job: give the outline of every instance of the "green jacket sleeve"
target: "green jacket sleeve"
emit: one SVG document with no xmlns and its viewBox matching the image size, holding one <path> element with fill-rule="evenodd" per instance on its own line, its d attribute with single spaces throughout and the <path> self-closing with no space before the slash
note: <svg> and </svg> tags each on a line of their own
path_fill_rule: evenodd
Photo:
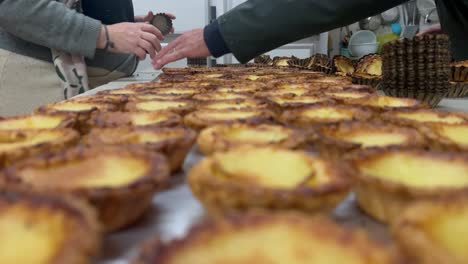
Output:
<svg viewBox="0 0 468 264">
<path fill-rule="evenodd" d="M 99 36 L 101 28 L 101 22 L 68 9 L 65 5 L 52 0 L 0 0 L 0 26 L 6 31 L 16 36 L 25 40 L 45 47 L 58 49 L 69 52 L 73 54 L 80 54 L 89 58 L 93 58 L 95 53 L 97 40 Z"/>
<path fill-rule="evenodd" d="M 218 21 L 221 33 L 226 44 L 234 55 L 240 62 L 245 63 L 256 56 L 285 44 L 316 34 L 353 23 L 359 20 L 379 13 L 405 2 L 407 0 L 249 0 L 220 17 Z"/>
</svg>

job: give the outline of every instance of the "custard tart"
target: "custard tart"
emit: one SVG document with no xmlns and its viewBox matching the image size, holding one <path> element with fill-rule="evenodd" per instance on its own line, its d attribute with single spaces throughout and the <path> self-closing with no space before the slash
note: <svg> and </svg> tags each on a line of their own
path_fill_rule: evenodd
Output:
<svg viewBox="0 0 468 264">
<path fill-rule="evenodd" d="M 305 88 L 298 88 L 296 89 L 284 89 L 270 90 L 259 92 L 254 95 L 257 98 L 261 98 L 268 99 L 269 97 L 286 96 L 304 96 L 312 93 L 314 92 L 310 90 Z"/>
<path fill-rule="evenodd" d="M 247 99 L 251 98 L 251 96 L 247 94 L 239 93 L 230 93 L 215 92 L 211 93 L 208 93 L 198 94 L 192 97 L 193 100 L 202 101 L 211 101 L 228 100 L 232 100 Z"/>
<path fill-rule="evenodd" d="M 468 122 L 463 124 L 437 124 L 429 126 L 424 129 L 426 136 L 430 139 L 432 147 L 443 150 L 460 151 L 468 152 Z"/>
<path fill-rule="evenodd" d="M 137 94 L 129 96 L 129 101 L 141 101 L 162 100 L 169 101 L 176 100 L 184 100 L 191 99 L 193 95 L 191 94 L 170 94 L 150 93 L 146 93 L 142 94 Z"/>
<path fill-rule="evenodd" d="M 209 126 L 220 124 L 241 123 L 270 123 L 274 122 L 275 118 L 275 114 L 271 111 L 259 109 L 242 109 L 240 110 L 200 110 L 193 112 L 189 114 L 184 117 L 184 124 L 198 131 L 203 129 Z"/>
<path fill-rule="evenodd" d="M 370 239 L 368 235 L 362 230 L 349 230 L 320 215 L 312 217 L 296 213 L 270 214 L 262 211 L 239 216 L 233 216 L 222 219 L 207 220 L 191 229 L 184 239 L 176 240 L 166 244 L 159 240 L 150 241 L 145 244 L 134 264 L 170 264 L 181 263 L 202 264 L 234 263 L 257 264 L 340 264 L 344 263 L 361 264 L 394 264 L 399 263 L 398 257 L 393 249 Z"/>
<path fill-rule="evenodd" d="M 407 255 L 411 257 L 412 263 L 429 264 L 463 264 L 468 263 L 468 253 L 466 249 L 468 242 L 468 235 L 466 226 L 468 222 L 468 204 L 466 199 L 445 199 L 438 201 L 426 201 L 417 203 L 410 206 L 398 217 L 392 229 L 394 236 L 401 248 Z"/>
<path fill-rule="evenodd" d="M 203 91 L 200 89 L 195 88 L 179 87 L 172 87 L 170 88 L 153 89 L 152 88 L 151 93 L 153 93 L 161 95 L 181 95 L 192 96 L 200 93 Z"/>
<path fill-rule="evenodd" d="M 379 113 L 384 112 L 389 110 L 410 109 L 428 108 L 429 106 L 417 100 L 408 98 L 400 98 L 385 96 L 378 95 L 374 95 L 369 97 L 351 100 L 347 101 L 348 104 L 364 107 L 371 109 Z"/>
<path fill-rule="evenodd" d="M 354 158 L 352 162 L 356 170 L 358 182 L 355 188 L 359 205 L 364 211 L 376 219 L 385 222 L 392 222 L 402 211 L 407 205 L 414 201 L 462 195 L 466 195 L 468 188 L 468 155 L 455 153 L 404 149 L 390 149 L 365 151 Z"/>
<path fill-rule="evenodd" d="M 306 106 L 314 105 L 319 103 L 323 104 L 327 103 L 330 104 L 334 104 L 334 101 L 329 98 L 324 96 L 314 95 L 304 95 L 300 96 L 290 95 L 283 95 L 279 96 L 271 96 L 267 99 L 278 105 L 281 109 L 285 110 L 291 108 L 296 108 Z"/>
<path fill-rule="evenodd" d="M 118 95 L 108 94 L 106 95 L 101 95 L 83 96 L 77 97 L 70 99 L 70 101 L 84 103 L 99 103 L 110 104 L 116 106 L 118 110 L 122 110 L 127 102 L 128 102 L 128 96 L 126 95 Z"/>
<path fill-rule="evenodd" d="M 216 152 L 226 151 L 236 147 L 248 145 L 253 146 L 271 146 L 289 149 L 294 149 L 302 147 L 306 140 L 305 134 L 295 130 L 281 126 L 264 124 L 229 124 L 227 125 L 216 125 L 202 130 L 198 137 L 197 142 L 198 147 L 201 152 L 206 155 L 210 155 Z"/>
<path fill-rule="evenodd" d="M 187 100 L 173 100 L 169 101 L 165 100 L 150 100 L 146 101 L 134 101 L 127 104 L 126 109 L 128 112 L 141 111 L 155 112 L 168 111 L 173 112 L 182 115 L 184 115 L 194 110 L 195 106 L 191 101 Z"/>
<path fill-rule="evenodd" d="M 194 195 L 202 202 L 209 212 L 215 216 L 246 211 L 257 208 L 269 210 L 300 210 L 309 212 L 330 211 L 348 195 L 350 186 L 350 179 L 341 165 L 332 163 L 316 157 L 311 156 L 304 152 L 271 147 L 242 146 L 225 152 L 218 152 L 202 161 L 191 170 L 188 177 L 188 181 Z"/>
<path fill-rule="evenodd" d="M 61 263 L 78 264 L 93 263 L 99 251 L 102 239 L 98 222 L 94 210 L 85 203 L 68 197 L 56 197 L 48 195 L 9 190 L 0 190 L 0 244 L 0 263 L 10 264 L 43 263 L 57 264 Z"/>
<path fill-rule="evenodd" d="M 370 119 L 372 116 L 372 112 L 357 107 L 353 107 L 337 105 L 322 105 L 320 104 L 291 110 L 285 111 L 279 119 L 283 123 L 302 128 L 308 128 L 312 126 L 328 125 L 348 121 L 355 121 L 359 120 L 362 121 Z"/>
<path fill-rule="evenodd" d="M 312 143 L 314 149 L 324 157 L 339 160 L 351 156 L 357 152 L 366 149 L 391 147 L 395 146 L 404 147 L 418 148 L 422 149 L 426 147 L 427 143 L 423 135 L 414 129 L 369 122 L 345 122 L 337 125 L 322 127 L 319 132 L 321 136 Z"/>
<path fill-rule="evenodd" d="M 4 131 L 0 130 L 0 169 L 6 166 L 25 158 L 41 153 L 59 151 L 65 149 L 78 143 L 80 136 L 75 130 L 64 128 L 65 129 L 43 130 L 6 130 Z"/>
<path fill-rule="evenodd" d="M 182 124 L 182 118 L 177 114 L 169 112 L 148 112 L 142 111 L 140 112 L 118 112 L 98 113 L 92 116 L 88 122 L 87 121 L 87 126 L 91 128 L 107 128 L 130 127 L 173 127 L 178 126 Z"/>
<path fill-rule="evenodd" d="M 88 201 L 97 211 L 104 230 L 108 232 L 117 230 L 127 226 L 139 219 L 150 206 L 154 193 L 166 187 L 169 177 L 169 168 L 166 158 L 160 154 L 156 154 L 140 149 L 124 147 L 108 147 L 101 146 L 93 148 L 85 148 L 79 147 L 48 155 L 37 156 L 33 158 L 24 160 L 6 169 L 0 179 L 1 184 L 7 188 L 14 187 L 62 195 L 71 195 Z"/>
<path fill-rule="evenodd" d="M 34 115 L 17 116 L 6 118 L 0 118 L 0 130 L 27 130 L 46 129 L 69 128 L 74 128 L 76 124 L 76 120 L 73 116 L 62 114 L 38 114 Z"/>
<path fill-rule="evenodd" d="M 400 125 L 416 127 L 421 127 L 421 125 L 444 124 L 461 124 L 468 123 L 468 115 L 460 113 L 451 113 L 438 111 L 427 109 L 411 109 L 407 110 L 399 110 L 391 111 L 384 113 L 379 116 L 380 119 L 386 122 L 391 122 Z"/>
<path fill-rule="evenodd" d="M 118 107 L 112 104 L 103 103 L 83 102 L 76 102 L 72 100 L 68 100 L 70 101 L 65 101 L 54 104 L 50 104 L 39 108 L 34 112 L 37 114 L 57 114 L 55 113 L 73 115 L 76 121 L 76 128 L 84 135 L 87 131 L 85 124 L 92 114 L 96 112 L 109 112 L 118 111 Z"/>
<path fill-rule="evenodd" d="M 152 152 L 164 154 L 168 161 L 172 172 L 176 172 L 180 170 L 185 159 L 188 153 L 191 149 L 196 139 L 196 133 L 192 130 L 183 128 L 138 129 L 127 127 L 121 127 L 119 128 L 112 128 L 94 129 L 87 135 L 83 138 L 82 142 L 89 146 L 113 145 L 116 146 L 123 145 L 131 147 L 140 147 Z"/>
<path fill-rule="evenodd" d="M 353 91 L 351 90 L 347 91 L 343 90 L 341 91 L 326 91 L 325 90 L 324 95 L 336 101 L 341 103 L 345 103 L 349 101 L 350 100 L 367 98 L 371 96 L 371 94 L 358 91 Z"/>
<path fill-rule="evenodd" d="M 124 88 L 116 89 L 102 91 L 97 93 L 98 96 L 118 95 L 126 95 L 124 96 L 132 95 L 136 94 L 141 93 L 141 90 L 136 89 L 132 87 L 128 87 Z"/>
<path fill-rule="evenodd" d="M 199 104 L 198 109 L 215 110 L 235 110 L 256 109 L 267 109 L 272 108 L 271 104 L 264 100 L 246 99 L 238 99 L 236 100 L 229 100 L 213 101 Z"/>
</svg>

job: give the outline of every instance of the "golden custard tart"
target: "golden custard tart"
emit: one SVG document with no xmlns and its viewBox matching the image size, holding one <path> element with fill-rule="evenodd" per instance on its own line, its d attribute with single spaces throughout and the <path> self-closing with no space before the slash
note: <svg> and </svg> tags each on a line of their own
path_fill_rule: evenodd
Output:
<svg viewBox="0 0 468 264">
<path fill-rule="evenodd" d="M 102 91 L 97 93 L 97 95 L 107 96 L 108 95 L 127 95 L 125 96 L 141 93 L 141 90 L 137 89 L 134 87 L 127 87 L 125 88 L 115 89 Z"/>
<path fill-rule="evenodd" d="M 2 246 L 0 250 L 0 263 L 10 264 L 35 263 L 44 263 L 57 264 L 61 263 L 78 264 L 94 263 L 99 252 L 102 238 L 98 221 L 94 210 L 85 203 L 68 197 L 58 197 L 42 194 L 9 190 L 0 190 L 0 242 Z"/>
<path fill-rule="evenodd" d="M 373 114 L 369 111 L 358 107 L 354 107 L 339 105 L 318 104 L 318 105 L 309 106 L 286 111 L 281 115 L 280 120 L 283 123 L 298 127 L 305 128 L 312 126 L 328 125 L 348 121 L 364 121 L 370 119 Z"/>
<path fill-rule="evenodd" d="M 271 104 L 264 100 L 246 99 L 238 99 L 236 100 L 229 100 L 211 101 L 199 104 L 198 109 L 215 110 L 233 110 L 254 109 L 267 109 L 272 108 Z"/>
<path fill-rule="evenodd" d="M 352 163 L 356 170 L 357 183 L 355 189 L 360 207 L 367 213 L 376 219 L 385 222 L 392 222 L 409 203 L 420 200 L 462 195 L 466 195 L 468 188 L 468 155 L 461 153 L 442 152 L 392 148 L 376 150 L 365 151 L 353 159 Z"/>
<path fill-rule="evenodd" d="M 306 136 L 302 133 L 296 130 L 277 125 L 259 124 L 227 124 L 225 125 L 216 125 L 202 130 L 198 137 L 197 142 L 198 147 L 201 152 L 206 155 L 210 155 L 216 152 L 223 152 L 239 146 L 243 146 L 247 145 L 254 146 L 271 146 L 289 149 L 295 149 L 303 146 L 306 140 Z"/>
<path fill-rule="evenodd" d="M 413 204 L 406 209 L 397 219 L 392 229 L 395 238 L 403 252 L 411 258 L 411 263 L 426 264 L 463 264 L 468 263 L 468 253 L 466 249 L 468 242 L 468 229 L 466 226 L 468 223 L 468 204 L 466 199 L 443 199 L 439 201 L 425 201 Z"/>
<path fill-rule="evenodd" d="M 185 100 L 189 99 L 194 95 L 188 94 L 170 94 L 150 93 L 146 93 L 142 94 L 138 94 L 129 96 L 129 101 L 141 101 L 162 100 L 171 101 L 174 100 Z"/>
<path fill-rule="evenodd" d="M 203 264 L 236 263 L 253 264 L 334 264 L 395 264 L 399 261 L 394 249 L 372 240 L 363 230 L 357 230 L 345 229 L 323 216 L 316 216 L 312 217 L 296 213 L 270 214 L 263 212 L 255 212 L 244 215 L 233 216 L 222 219 L 215 219 L 207 220 L 192 228 L 184 239 L 175 240 L 168 243 L 164 243 L 157 239 L 144 244 L 134 264 L 173 264 L 180 263 Z"/>
<path fill-rule="evenodd" d="M 296 108 L 304 106 L 314 105 L 319 103 L 326 104 L 324 103 L 332 104 L 335 102 L 329 98 L 324 96 L 314 95 L 304 95 L 300 96 L 290 95 L 282 95 L 280 96 L 272 96 L 268 97 L 268 99 L 277 105 L 283 110 L 291 108 Z"/>
<path fill-rule="evenodd" d="M 118 110 L 122 110 L 127 102 L 128 102 L 128 96 L 126 95 L 115 95 L 111 94 L 103 95 L 105 94 L 101 95 L 83 96 L 82 96 L 70 99 L 70 101 L 84 103 L 98 103 L 111 104 L 117 107 Z"/>
<path fill-rule="evenodd" d="M 430 139 L 432 147 L 438 149 L 444 150 L 459 151 L 468 151 L 468 122 L 463 124 L 435 124 L 424 128 L 426 136 Z"/>
<path fill-rule="evenodd" d="M 371 96 L 371 94 L 359 91 L 345 90 L 338 91 L 340 90 L 336 91 L 326 91 L 325 90 L 324 95 L 336 101 L 341 103 L 345 103 L 350 100 L 367 98 Z"/>
<path fill-rule="evenodd" d="M 153 112 L 168 111 L 183 115 L 184 115 L 194 110 L 195 106 L 191 101 L 187 100 L 145 100 L 143 101 L 134 101 L 127 104 L 126 110 L 130 112 L 137 111 L 144 111 Z"/>
<path fill-rule="evenodd" d="M 151 112 L 142 111 L 138 112 L 118 112 L 98 113 L 92 116 L 87 123 L 87 126 L 93 128 L 107 128 L 130 127 L 173 127 L 178 126 L 182 124 L 182 119 L 180 115 L 170 112 Z"/>
<path fill-rule="evenodd" d="M 153 93 L 161 95 L 171 95 L 175 96 L 180 95 L 192 96 L 198 94 L 202 92 L 202 90 L 197 88 L 181 87 L 171 87 L 169 88 L 152 89 L 151 92 L 152 93 Z"/>
<path fill-rule="evenodd" d="M 118 107 L 112 104 L 104 103 L 82 102 L 76 102 L 72 100 L 68 100 L 54 104 L 50 104 L 39 108 L 34 112 L 37 114 L 53 114 L 55 113 L 73 115 L 76 120 L 76 129 L 80 131 L 83 134 L 87 133 L 87 129 L 85 125 L 87 121 L 93 113 L 98 112 L 109 112 L 118 111 Z"/>
<path fill-rule="evenodd" d="M 193 130 L 179 127 L 180 128 L 166 128 L 148 129 L 124 127 L 119 128 L 109 128 L 95 129 L 91 130 L 89 134 L 84 137 L 82 141 L 86 145 L 91 146 L 110 145 L 119 146 L 123 145 L 131 147 L 140 147 L 152 152 L 164 154 L 168 160 L 172 173 L 180 170 L 186 157 L 196 140 L 196 134 Z"/>
<path fill-rule="evenodd" d="M 368 108 L 373 110 L 377 112 L 382 112 L 390 110 L 405 109 L 410 109 L 427 108 L 429 106 L 419 101 L 414 99 L 404 98 L 399 98 L 387 96 L 378 95 L 374 95 L 369 97 L 365 98 L 356 99 L 347 101 L 348 104 L 355 105 Z"/>
<path fill-rule="evenodd" d="M 18 116 L 6 118 L 0 118 L 0 130 L 25 130 L 48 129 L 67 128 L 71 128 L 75 127 L 76 123 L 76 119 L 71 115 L 59 114 L 37 114 L 35 115 L 30 115 Z"/>
<path fill-rule="evenodd" d="M 165 156 L 140 149 L 124 147 L 111 147 L 100 146 L 93 148 L 78 147 L 51 155 L 44 155 L 24 160 L 5 169 L 0 178 L 1 186 L 16 187 L 61 195 L 71 195 L 89 202 L 97 211 L 104 230 L 108 232 L 117 230 L 127 226 L 138 220 L 151 205 L 154 193 L 166 187 L 169 179 L 169 168 Z"/>
<path fill-rule="evenodd" d="M 301 210 L 309 212 L 323 211 L 328 212 L 332 210 L 348 195 L 350 187 L 350 179 L 341 165 L 332 163 L 317 157 L 311 156 L 304 152 L 272 147 L 243 146 L 224 152 L 218 152 L 202 161 L 191 170 L 188 177 L 188 181 L 194 195 L 199 199 L 209 212 L 215 216 L 247 211 L 257 208 L 269 210 Z"/>
<path fill-rule="evenodd" d="M 259 83 L 251 84 L 246 84 L 242 83 L 238 85 L 223 85 L 219 87 L 216 88 L 216 92 L 223 93 L 246 93 L 251 94 L 262 91 L 265 87 L 266 86 Z"/>
<path fill-rule="evenodd" d="M 228 93 L 214 92 L 212 93 L 208 93 L 198 94 L 192 97 L 193 100 L 202 101 L 212 101 L 229 100 L 250 99 L 251 97 L 250 95 L 241 93 L 232 93 L 230 92 Z"/>
<path fill-rule="evenodd" d="M 271 97 L 290 96 L 304 96 L 312 93 L 314 92 L 310 90 L 305 88 L 298 88 L 296 89 L 285 89 L 269 90 L 256 93 L 255 96 L 257 98 L 262 98 L 267 99 Z"/>
<path fill-rule="evenodd" d="M 428 109 L 410 109 L 406 110 L 399 110 L 391 111 L 384 113 L 379 116 L 380 119 L 400 125 L 419 127 L 424 124 L 424 125 L 441 124 L 461 124 L 468 123 L 468 115 L 461 113 L 454 113 L 444 112 Z"/>
<path fill-rule="evenodd" d="M 251 109 L 229 110 L 214 110 L 202 109 L 189 114 L 184 117 L 184 124 L 198 131 L 203 129 L 209 126 L 220 124 L 241 123 L 270 123 L 274 122 L 275 115 L 272 111 L 261 109 Z"/>
<path fill-rule="evenodd" d="M 4 167 L 25 158 L 44 152 L 52 152 L 62 150 L 74 145 L 79 141 L 80 137 L 79 133 L 71 129 L 63 128 L 65 129 L 41 130 L 18 130 L 4 131 L 0 130 L 0 168 Z"/>
<path fill-rule="evenodd" d="M 416 130 L 392 125 L 368 122 L 361 122 L 346 122 L 331 126 L 325 126 L 321 128 L 319 132 L 320 136 L 312 144 L 314 149 L 325 157 L 339 160 L 351 156 L 357 152 L 365 149 L 395 147 L 393 146 L 418 148 L 422 149 L 426 147 L 427 143 L 423 135 Z"/>
</svg>

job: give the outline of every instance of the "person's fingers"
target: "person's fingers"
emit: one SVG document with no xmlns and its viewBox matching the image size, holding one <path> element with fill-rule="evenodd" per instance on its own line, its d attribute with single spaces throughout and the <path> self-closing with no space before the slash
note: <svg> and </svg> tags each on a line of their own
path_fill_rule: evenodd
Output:
<svg viewBox="0 0 468 264">
<path fill-rule="evenodd" d="M 166 55 L 166 54 L 172 52 L 170 51 L 176 50 L 180 43 L 182 42 L 180 37 L 173 41 L 161 50 L 156 57 L 155 60 L 157 60 L 161 58 Z"/>
<path fill-rule="evenodd" d="M 159 39 L 154 35 L 146 32 L 142 32 L 142 33 L 141 37 L 145 40 L 151 43 L 155 50 L 159 52 L 162 48 Z"/>
<path fill-rule="evenodd" d="M 185 49 L 181 50 L 174 49 L 173 52 L 169 53 L 157 60 L 156 61 L 154 65 L 157 69 L 160 69 L 165 65 L 172 62 L 177 61 L 186 57 L 185 52 L 186 54 Z"/>
<path fill-rule="evenodd" d="M 162 34 L 157 28 L 152 25 L 148 24 L 143 24 L 141 28 L 142 31 L 150 33 L 158 37 L 159 40 L 164 40 L 164 36 Z"/>
<path fill-rule="evenodd" d="M 139 48 L 136 48 L 134 52 L 135 54 L 139 59 L 140 60 L 144 60 L 146 57 L 146 51 L 141 48 L 137 47 Z"/>
<path fill-rule="evenodd" d="M 171 35 L 172 34 L 175 32 L 175 28 L 173 26 L 170 31 Z"/>
<path fill-rule="evenodd" d="M 154 58 L 156 56 L 156 52 L 155 49 L 151 43 L 142 38 L 141 38 L 138 43 L 138 46 L 146 51 L 146 53 L 150 55 L 151 58 Z"/>
</svg>

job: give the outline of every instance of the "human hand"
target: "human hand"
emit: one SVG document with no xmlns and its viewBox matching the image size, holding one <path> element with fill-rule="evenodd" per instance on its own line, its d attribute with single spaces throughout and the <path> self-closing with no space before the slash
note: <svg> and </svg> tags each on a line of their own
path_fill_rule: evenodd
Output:
<svg viewBox="0 0 468 264">
<path fill-rule="evenodd" d="M 160 43 L 164 38 L 160 31 L 155 27 L 146 23 L 120 23 L 107 26 L 110 40 L 115 45 L 108 50 L 114 53 L 135 54 L 140 60 L 144 60 L 146 58 L 146 54 L 149 54 L 151 58 L 155 58 L 157 52 L 161 51 L 161 47 Z M 105 48 L 106 44 L 106 39 L 105 30 L 103 26 L 98 42 L 97 48 Z"/>
<path fill-rule="evenodd" d="M 203 29 L 196 29 L 185 33 L 172 42 L 167 46 L 162 49 L 152 61 L 153 67 L 156 69 L 161 69 L 165 65 L 172 62 L 185 58 L 196 58 L 207 57 L 211 55 L 211 54 L 205 42 L 204 38 Z"/>
<path fill-rule="evenodd" d="M 143 16 L 135 16 L 135 22 L 150 23 L 153 19 L 155 15 L 154 14 L 152 11 L 149 11 L 147 15 Z M 170 19 L 174 20 L 176 19 L 175 15 L 174 15 L 170 13 L 163 13 L 166 14 Z M 170 33 L 174 33 L 174 28 L 172 28 L 170 32 Z"/>
<path fill-rule="evenodd" d="M 420 32 L 416 35 L 419 36 L 427 34 L 438 34 L 443 33 L 442 29 L 440 24 L 436 24 L 429 27 L 423 31 Z"/>
</svg>

